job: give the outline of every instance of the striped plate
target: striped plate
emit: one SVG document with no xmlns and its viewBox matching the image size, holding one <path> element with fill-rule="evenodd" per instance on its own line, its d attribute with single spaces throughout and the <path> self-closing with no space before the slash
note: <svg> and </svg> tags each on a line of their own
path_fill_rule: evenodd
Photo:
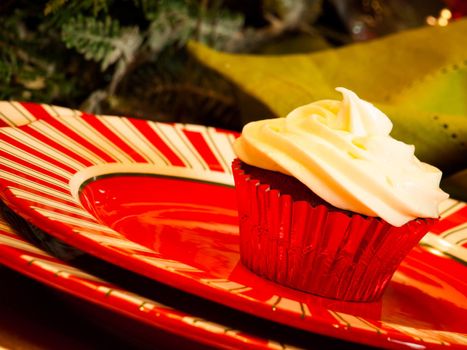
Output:
<svg viewBox="0 0 467 350">
<path fill-rule="evenodd" d="M 396 348 L 409 347 L 467 346 L 467 288 L 466 277 L 467 205 L 450 199 L 444 204 L 442 221 L 409 255 L 399 268 L 382 300 L 374 303 L 345 303 L 322 299 L 278 286 L 251 274 L 238 263 L 235 193 L 229 165 L 234 156 L 232 149 L 234 133 L 203 126 L 159 123 L 120 117 L 96 116 L 65 108 L 27 103 L 3 102 L 0 106 L 0 118 L 6 127 L 0 128 L 0 178 L 1 198 L 19 214 L 50 234 L 82 250 L 112 263 L 183 290 L 249 313 L 305 330 L 371 345 Z"/>
</svg>

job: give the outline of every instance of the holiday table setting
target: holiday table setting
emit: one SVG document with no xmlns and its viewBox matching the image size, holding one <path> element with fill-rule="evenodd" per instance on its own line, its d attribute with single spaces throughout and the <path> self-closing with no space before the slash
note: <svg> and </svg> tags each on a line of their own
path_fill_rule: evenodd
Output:
<svg viewBox="0 0 467 350">
<path fill-rule="evenodd" d="M 122 6 L 49 2 L 42 9 L 47 19 L 41 25 L 12 4 L 1 5 L 0 12 L 13 14 L 2 25 L 20 36 L 0 36 L 6 72 L 0 107 L 0 273 L 3 283 L 0 298 L 0 347 L 15 349 L 104 348 L 243 348 L 260 349 L 324 348 L 467 348 L 467 186 L 467 111 L 466 102 L 467 50 L 463 44 L 467 30 L 461 6 L 453 3 L 428 9 L 433 16 L 423 13 L 423 26 L 415 21 L 416 16 L 390 21 L 392 12 L 405 6 L 393 1 L 377 10 L 377 1 L 372 2 L 374 24 L 368 21 L 367 7 L 341 8 L 335 2 L 303 1 L 300 6 L 263 4 L 264 23 L 240 6 L 223 7 L 209 2 L 137 3 L 128 6 L 145 18 L 121 19 Z M 296 107 L 318 100 L 340 98 L 335 86 L 346 86 L 387 115 L 393 123 L 392 136 L 415 147 L 416 157 L 443 170 L 441 189 L 450 195 L 439 204 L 439 219 L 399 264 L 381 297 L 366 301 L 338 300 L 282 285 L 252 272 L 240 259 L 238 198 L 231 165 L 236 156 L 235 143 L 247 122 L 285 116 Z M 50 49 L 54 39 L 61 41 L 67 62 L 36 56 L 24 45 L 29 41 Z M 61 26 L 60 38 L 38 40 L 37 34 L 55 25 Z M 330 7 L 341 20 L 341 31 L 329 32 Z M 67 18 L 73 10 L 82 14 Z"/>
</svg>

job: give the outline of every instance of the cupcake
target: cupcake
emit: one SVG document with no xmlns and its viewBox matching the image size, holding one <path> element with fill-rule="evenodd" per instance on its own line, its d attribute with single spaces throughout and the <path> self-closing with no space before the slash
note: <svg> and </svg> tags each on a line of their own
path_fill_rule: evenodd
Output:
<svg viewBox="0 0 467 350">
<path fill-rule="evenodd" d="M 439 188 L 441 173 L 437 168 L 420 161 L 414 156 L 414 146 L 398 141 L 390 136 L 392 124 L 388 117 L 370 103 L 362 100 L 353 92 L 343 88 L 336 88 L 343 96 L 343 100 L 322 100 L 294 109 L 287 117 L 253 122 L 246 125 L 234 145 L 237 158 L 232 164 L 238 201 L 240 236 L 240 253 L 242 263 L 256 274 L 282 285 L 324 297 L 348 301 L 371 301 L 379 299 L 401 261 L 437 220 L 439 203 L 449 196 Z"/>
</svg>

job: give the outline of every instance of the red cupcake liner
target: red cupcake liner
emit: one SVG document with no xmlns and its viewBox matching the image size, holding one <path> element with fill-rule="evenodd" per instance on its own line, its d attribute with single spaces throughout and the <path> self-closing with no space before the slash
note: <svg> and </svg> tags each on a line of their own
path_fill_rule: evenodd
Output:
<svg viewBox="0 0 467 350">
<path fill-rule="evenodd" d="M 285 286 L 324 297 L 348 301 L 373 301 L 381 297 L 392 276 L 404 258 L 436 221 L 436 219 L 415 219 L 400 227 L 394 227 L 381 219 L 337 210 L 330 210 L 324 205 L 312 206 L 308 201 L 294 201 L 291 195 L 283 195 L 277 190 L 253 178 L 242 169 L 242 163 L 237 158 L 232 165 L 238 201 L 240 233 L 240 253 L 242 263 L 256 274 Z"/>
</svg>

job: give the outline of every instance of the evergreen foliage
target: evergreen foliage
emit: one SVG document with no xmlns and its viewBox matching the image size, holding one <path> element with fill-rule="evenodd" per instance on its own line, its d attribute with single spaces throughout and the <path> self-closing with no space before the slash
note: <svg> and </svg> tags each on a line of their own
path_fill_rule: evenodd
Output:
<svg viewBox="0 0 467 350">
<path fill-rule="evenodd" d="M 155 118 L 173 118 L 177 115 L 204 114 L 212 119 L 223 118 L 219 125 L 229 127 L 236 113 L 234 88 L 216 74 L 204 68 L 185 53 L 184 46 L 191 40 L 196 40 L 216 49 L 235 52 L 256 51 L 266 43 L 290 30 L 299 28 L 301 23 L 311 24 L 319 12 L 322 0 L 262 0 L 249 1 L 195 0 L 62 0 L 35 1 L 18 0 L 0 3 L 0 99 L 12 99 L 61 104 L 94 112 L 129 112 L 138 105 L 150 104 L 153 110 L 144 106 L 145 115 Z M 251 21 L 251 5 L 258 10 L 261 20 Z M 311 18 L 309 4 L 314 4 Z"/>
<path fill-rule="evenodd" d="M 128 60 L 134 55 L 134 51 L 140 46 L 141 38 L 138 27 L 133 27 L 121 28 L 119 22 L 107 16 L 104 20 L 98 20 L 93 17 L 86 17 L 79 15 L 78 17 L 72 18 L 62 26 L 62 39 L 68 48 L 74 48 L 88 60 L 93 60 L 101 64 L 101 69 L 105 70 L 120 59 L 124 59 Z"/>
</svg>

